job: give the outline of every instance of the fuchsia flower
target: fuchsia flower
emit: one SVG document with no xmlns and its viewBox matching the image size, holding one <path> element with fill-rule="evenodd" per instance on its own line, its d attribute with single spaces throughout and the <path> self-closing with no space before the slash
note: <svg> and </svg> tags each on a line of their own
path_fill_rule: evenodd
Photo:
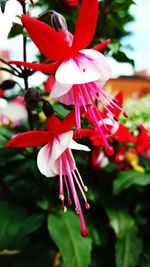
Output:
<svg viewBox="0 0 150 267">
<path fill-rule="evenodd" d="M 138 153 L 143 155 L 144 156 L 150 158 L 150 134 L 148 130 L 142 125 L 140 125 L 139 128 L 139 134 L 137 138 L 137 151 Z"/>
<path fill-rule="evenodd" d="M 102 88 L 105 82 L 110 78 L 111 74 L 110 67 L 104 55 L 98 52 L 100 50 L 104 48 L 111 40 L 107 40 L 103 43 L 96 46 L 92 49 L 85 49 L 90 43 L 95 32 L 98 13 L 98 1 L 96 0 L 91 1 L 87 0 L 83 0 L 77 22 L 75 32 L 73 37 L 68 31 L 68 37 L 65 28 L 63 32 L 56 32 L 53 28 L 42 22 L 25 15 L 22 16 L 22 20 L 27 31 L 33 41 L 42 53 L 49 59 L 54 61 L 53 63 L 45 64 L 28 63 L 24 62 L 10 61 L 13 63 L 37 70 L 49 73 L 55 73 L 55 79 L 56 81 L 52 89 L 51 98 L 57 98 L 62 102 L 68 105 L 72 104 L 75 105 L 76 117 L 76 124 L 79 129 L 81 128 L 80 115 L 80 111 L 81 105 L 88 112 L 100 135 L 105 139 L 104 143 L 107 150 L 110 154 L 114 152 L 107 142 L 100 126 L 97 122 L 97 117 L 93 109 L 95 99 L 105 107 L 107 103 L 112 99 Z M 113 103 L 116 108 L 118 103 Z M 99 119 L 103 119 L 100 116 L 99 114 Z"/>
<path fill-rule="evenodd" d="M 123 103 L 123 96 L 122 92 L 119 92 L 109 103 L 108 105 L 103 108 L 103 112 L 101 112 L 96 106 L 93 110 L 93 111 L 96 115 L 98 125 L 102 126 L 101 127 L 102 134 L 101 137 L 98 135 L 93 136 L 90 138 L 94 146 L 102 146 L 106 147 L 107 143 L 105 142 L 111 141 L 112 137 L 116 136 L 117 138 L 117 134 L 120 129 L 120 127 L 125 127 L 120 125 L 118 122 L 119 117 L 122 111 L 125 115 L 126 116 L 128 115 L 123 111 L 122 107 Z M 92 123 L 93 122 L 91 119 L 91 118 L 87 112 L 86 115 L 86 116 L 88 120 Z M 112 155 L 109 150 L 106 150 L 106 151 L 108 155 Z M 122 131 L 123 136 L 127 135 L 125 134 L 127 133 Z M 120 133 L 119 136 L 121 137 Z"/>
<path fill-rule="evenodd" d="M 75 209 L 80 218 L 81 228 L 81 233 L 83 236 L 87 236 L 87 232 L 81 207 L 79 199 L 76 191 L 75 184 L 77 185 L 81 192 L 84 199 L 86 209 L 90 207 L 88 203 L 84 192 L 86 192 L 87 188 L 84 184 L 75 162 L 72 154 L 71 149 L 90 151 L 89 147 L 76 143 L 73 139 L 73 134 L 75 139 L 79 136 L 77 131 L 74 132 L 70 129 L 74 126 L 75 120 L 74 110 L 61 122 L 56 116 L 52 115 L 48 118 L 46 123 L 47 131 L 38 131 L 34 130 L 23 133 L 16 136 L 7 143 L 6 142 L 5 147 L 10 147 L 23 148 L 28 147 L 43 146 L 40 150 L 37 157 L 37 164 L 39 169 L 41 173 L 47 177 L 53 177 L 59 174 L 59 197 L 62 202 L 62 206 L 65 212 L 66 209 L 64 201 L 64 185 L 65 185 L 68 197 L 68 204 L 71 205 L 71 201 L 70 190 L 71 190 L 75 205 Z M 85 129 L 80 131 L 80 137 L 88 136 L 94 133 L 93 131 Z"/>
</svg>

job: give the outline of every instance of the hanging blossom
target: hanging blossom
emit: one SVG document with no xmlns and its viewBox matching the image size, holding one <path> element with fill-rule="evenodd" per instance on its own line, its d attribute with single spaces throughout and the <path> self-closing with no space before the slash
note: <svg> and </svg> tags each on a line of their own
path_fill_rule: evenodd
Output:
<svg viewBox="0 0 150 267">
<path fill-rule="evenodd" d="M 118 149 L 115 154 L 114 161 L 117 165 L 117 170 L 123 170 L 121 169 L 127 170 L 132 168 L 143 173 L 144 171 L 143 167 L 139 165 L 139 159 L 138 154 L 139 154 L 145 157 L 149 157 L 150 149 L 150 137 L 147 129 L 145 129 L 141 124 L 139 127 L 139 134 L 136 136 L 130 132 L 128 128 L 122 124 L 117 121 L 113 121 L 111 117 L 107 117 L 107 110 L 103 110 L 103 114 L 101 111 L 101 116 L 103 117 L 103 121 L 105 121 L 105 125 L 109 130 L 109 134 L 106 134 L 107 141 L 111 142 L 117 141 L 120 145 Z M 89 137 L 92 143 L 95 148 L 92 154 L 92 162 L 94 167 L 102 167 L 106 165 L 108 161 L 103 152 L 103 146 L 104 146 L 102 137 L 101 140 L 98 135 L 96 135 Z M 120 107 L 122 107 L 122 99 L 123 101 L 122 93 L 118 93 L 115 98 L 118 102 Z M 115 111 L 116 120 L 118 120 L 120 113 L 119 109 Z M 133 145 L 132 149 L 128 145 L 129 143 Z M 105 128 L 102 130 L 105 131 Z"/>
<path fill-rule="evenodd" d="M 90 149 L 86 146 L 79 144 L 72 139 L 74 138 L 79 138 L 77 130 L 74 132 L 70 129 L 74 126 L 75 120 L 74 110 L 61 122 L 55 115 L 51 115 L 47 120 L 46 125 L 47 131 L 39 131 L 35 130 L 26 132 L 18 135 L 5 144 L 5 147 L 9 147 L 22 148 L 30 147 L 43 146 L 38 152 L 37 161 L 37 165 L 41 173 L 47 177 L 53 177 L 59 174 L 59 197 L 62 202 L 62 206 L 64 211 L 66 211 L 66 208 L 64 198 L 64 185 L 67 192 L 68 204 L 71 205 L 71 193 L 75 204 L 75 209 L 80 219 L 81 229 L 81 233 L 84 237 L 87 236 L 87 231 L 79 199 L 76 190 L 75 183 L 81 192 L 84 199 L 86 209 L 90 207 L 87 201 L 85 194 L 88 190 L 83 181 L 77 167 L 72 154 L 71 149 L 90 151 Z M 83 129 L 80 133 L 80 137 L 90 136 L 94 132 L 87 129 Z"/>
<path fill-rule="evenodd" d="M 76 124 L 79 129 L 81 128 L 80 115 L 80 109 L 83 105 L 85 110 L 88 109 L 88 111 L 101 136 L 105 139 L 105 146 L 107 151 L 112 154 L 114 149 L 110 147 L 101 129 L 101 126 L 97 124 L 97 120 L 96 115 L 93 109 L 95 99 L 104 106 L 109 102 L 111 97 L 101 88 L 111 75 L 110 67 L 105 56 L 98 51 L 105 47 L 111 40 L 107 40 L 91 49 L 86 49 L 93 37 L 95 32 L 98 14 L 98 0 L 83 0 L 77 21 L 74 35 L 69 34 L 65 27 L 59 32 L 50 26 L 38 20 L 22 14 L 22 21 L 30 37 L 39 49 L 49 60 L 53 60 L 53 63 L 45 64 L 28 63 L 26 62 L 11 61 L 10 63 L 21 65 L 35 70 L 39 70 L 50 74 L 55 73 L 55 84 L 52 90 L 51 95 L 52 98 L 59 98 L 60 101 L 68 105 L 72 104 L 75 105 L 76 117 Z M 114 110 L 118 103 L 113 103 Z"/>
<path fill-rule="evenodd" d="M 120 130 L 120 125 L 118 122 L 119 117 L 122 111 L 123 100 L 123 96 L 122 92 L 119 92 L 109 103 L 109 104 L 104 107 L 102 111 L 99 110 L 96 106 L 93 108 L 93 112 L 95 113 L 97 121 L 97 125 L 96 130 L 99 125 L 101 127 L 102 133 L 101 137 L 98 135 L 93 136 L 90 138 L 94 146 L 97 146 L 106 147 L 106 139 L 109 144 L 113 136 L 116 135 L 116 138 Z M 86 118 L 90 121 L 92 127 L 93 123 L 93 118 L 90 117 L 88 113 L 85 113 Z M 117 107 L 116 105 L 114 110 L 114 103 L 117 103 Z M 107 154 L 110 155 L 109 153 L 110 152 L 106 150 Z M 123 135 L 123 137 L 126 133 L 126 130 Z M 103 134 L 106 137 L 104 138 L 103 139 Z M 113 111 L 113 115 L 112 113 Z"/>
</svg>

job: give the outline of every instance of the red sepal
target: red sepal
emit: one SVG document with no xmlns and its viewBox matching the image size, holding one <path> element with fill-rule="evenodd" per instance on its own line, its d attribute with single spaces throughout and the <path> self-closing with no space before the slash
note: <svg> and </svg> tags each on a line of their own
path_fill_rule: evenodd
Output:
<svg viewBox="0 0 150 267">
<path fill-rule="evenodd" d="M 82 3 L 78 17 L 72 45 L 73 49 L 78 50 L 80 50 L 86 48 L 90 43 L 92 39 L 95 32 L 98 14 L 98 0 L 83 0 Z"/>
<path fill-rule="evenodd" d="M 49 76 L 45 84 L 45 86 L 44 91 L 48 93 L 50 93 L 52 89 L 53 85 L 55 81 L 54 77 L 53 76 Z"/>
<path fill-rule="evenodd" d="M 61 127 L 60 125 L 59 133 L 63 133 L 68 131 L 72 129 L 72 127 L 76 125 L 75 113 L 75 109 L 73 109 L 64 119 L 62 122 Z M 84 112 L 84 108 L 82 106 L 80 109 L 80 113 L 81 117 Z"/>
<path fill-rule="evenodd" d="M 74 52 L 73 49 L 67 45 L 67 44 L 63 38 L 61 38 L 60 34 L 50 26 L 45 23 L 38 20 L 34 18 L 32 18 L 26 15 L 22 15 L 22 20 L 25 27 L 28 33 L 32 40 L 38 48 L 48 59 L 56 61 L 61 61 L 75 53 Z"/>
<path fill-rule="evenodd" d="M 4 96 L 4 92 L 3 89 L 0 89 L 0 97 L 3 97 Z"/>
<path fill-rule="evenodd" d="M 59 131 L 57 130 L 59 129 L 61 125 L 61 121 L 54 115 L 52 115 L 47 119 L 46 123 L 46 127 L 51 134 L 54 134 Z"/>
<path fill-rule="evenodd" d="M 140 133 L 138 137 L 137 138 L 137 149 L 138 153 L 141 153 L 149 149 L 150 149 L 150 136 L 147 129 L 142 125 L 140 125 L 139 130 L 140 128 Z"/>
<path fill-rule="evenodd" d="M 127 150 L 127 146 L 126 145 L 124 146 L 119 147 L 117 152 L 114 158 L 114 162 L 119 163 L 125 160 L 125 153 Z"/>
<path fill-rule="evenodd" d="M 82 139 L 82 138 L 94 136 L 98 134 L 95 130 L 89 129 L 82 129 L 78 130 L 75 130 L 73 133 L 73 139 Z"/>
<path fill-rule="evenodd" d="M 118 128 L 117 132 L 114 133 L 113 137 L 116 141 L 121 142 L 126 142 L 124 143 L 128 142 L 135 143 L 137 142 L 137 137 L 133 135 L 130 133 L 128 128 L 121 124 L 119 124 L 119 128 Z"/>
<path fill-rule="evenodd" d="M 41 146 L 49 142 L 51 138 L 51 134 L 47 131 L 40 131 L 32 130 L 34 131 L 29 131 L 18 135 L 13 138 L 8 142 L 4 145 L 4 147 L 8 147 L 23 148 L 30 147 Z"/>
<path fill-rule="evenodd" d="M 20 61 L 9 61 L 9 64 L 14 64 L 20 66 L 21 66 L 34 70 L 44 72 L 50 74 L 54 74 L 59 66 L 60 64 L 60 62 L 48 63 L 47 64 L 41 63 L 32 63 Z"/>
<path fill-rule="evenodd" d="M 111 39 L 108 39 L 103 42 L 97 45 L 92 48 L 93 50 L 100 51 L 106 48 L 111 41 Z"/>
</svg>

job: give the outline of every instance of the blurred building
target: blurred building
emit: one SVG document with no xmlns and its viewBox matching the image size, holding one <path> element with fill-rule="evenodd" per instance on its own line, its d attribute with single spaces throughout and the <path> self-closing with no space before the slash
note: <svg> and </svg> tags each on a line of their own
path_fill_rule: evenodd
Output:
<svg viewBox="0 0 150 267">
<path fill-rule="evenodd" d="M 139 76 L 137 72 L 136 75 L 137 76 L 122 77 L 114 79 L 111 79 L 106 83 L 105 88 L 106 88 L 111 91 L 115 94 L 119 91 L 122 91 L 125 97 L 140 98 L 145 95 L 149 93 L 150 93 L 150 72 L 139 72 Z M 146 75 L 149 73 L 149 76 Z M 146 74 L 145 76 L 143 75 Z"/>
</svg>

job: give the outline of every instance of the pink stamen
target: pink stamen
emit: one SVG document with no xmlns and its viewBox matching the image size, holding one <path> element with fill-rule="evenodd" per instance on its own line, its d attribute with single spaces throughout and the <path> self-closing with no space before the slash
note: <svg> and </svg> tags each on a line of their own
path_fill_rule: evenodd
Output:
<svg viewBox="0 0 150 267">
<path fill-rule="evenodd" d="M 87 186 L 84 185 L 86 184 L 84 184 L 81 176 L 77 168 L 74 170 L 76 171 L 79 178 L 80 179 L 80 183 L 81 183 L 83 188 L 86 193 L 88 190 Z"/>
<path fill-rule="evenodd" d="M 65 161 L 64 162 L 66 170 L 69 183 L 72 193 L 75 204 L 77 214 L 79 215 L 81 227 L 81 233 L 83 237 L 86 237 L 88 234 L 85 223 L 81 207 L 76 191 L 73 179 L 72 173 L 70 168 L 69 161 L 67 154 L 65 152 L 64 157 Z"/>
<path fill-rule="evenodd" d="M 83 90 L 82 85 L 78 85 L 78 89 L 80 93 L 79 99 L 79 103 L 81 101 L 85 111 L 86 113 L 87 111 L 86 105 L 88 105 L 88 103 L 89 102 L 85 101 L 83 93 L 83 92 L 82 88 Z"/>
<path fill-rule="evenodd" d="M 73 92 L 75 104 L 75 110 L 76 124 L 78 129 L 82 128 L 81 127 L 80 112 L 80 105 L 78 97 L 78 88 L 75 86 L 74 85 Z"/>
<path fill-rule="evenodd" d="M 82 188 L 77 176 L 76 175 L 74 171 L 72 172 L 78 186 L 84 199 L 85 203 L 85 207 L 89 209 L 90 207 L 90 206 L 87 201 L 85 194 Z"/>
<path fill-rule="evenodd" d="M 71 200 L 69 188 L 67 180 L 65 175 L 64 174 L 64 179 L 67 192 L 68 202 L 69 207 L 72 203 L 72 200 Z"/>
<path fill-rule="evenodd" d="M 115 110 L 115 107 L 122 112 L 125 117 L 128 118 L 128 116 L 126 112 L 116 103 L 114 102 L 118 102 L 118 100 L 111 96 L 105 91 L 101 88 L 97 86 L 97 84 L 93 82 L 94 83 L 89 83 L 89 85 L 92 90 L 94 89 L 95 93 L 95 97 L 97 92 L 99 93 L 102 98 L 103 96 L 104 101 L 108 104 L 109 104 L 111 108 Z M 102 102 L 103 101 L 100 102 L 103 106 Z M 100 97 L 99 100 L 97 101 L 100 101 Z M 106 107 L 105 108 L 106 110 Z M 115 117 L 114 118 L 115 120 Z"/>
<path fill-rule="evenodd" d="M 93 100 L 92 96 L 90 91 L 88 92 L 89 94 L 89 96 L 92 102 L 94 107 L 95 107 L 95 112 L 96 110 L 97 115 L 101 121 L 103 125 L 107 132 L 109 132 L 109 131 L 105 123 L 104 122 L 100 112 L 98 112 L 97 107 L 94 101 Z"/>
<path fill-rule="evenodd" d="M 59 199 L 60 199 L 62 203 L 62 207 L 64 211 L 65 213 L 66 211 L 67 210 L 65 205 L 64 202 L 64 190 L 63 183 L 62 168 L 62 161 L 61 156 L 58 160 L 59 172 Z"/>
</svg>

